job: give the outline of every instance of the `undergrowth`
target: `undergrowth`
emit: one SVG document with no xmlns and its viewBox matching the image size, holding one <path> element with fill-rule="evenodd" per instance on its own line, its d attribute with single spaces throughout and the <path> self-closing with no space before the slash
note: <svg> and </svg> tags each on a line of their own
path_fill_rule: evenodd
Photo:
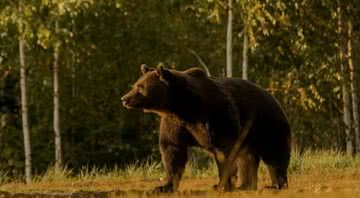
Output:
<svg viewBox="0 0 360 198">
<path fill-rule="evenodd" d="M 164 178 L 165 176 L 161 162 L 151 160 L 144 162 L 140 162 L 128 165 L 123 168 L 115 167 L 111 169 L 85 166 L 75 173 L 72 169 L 65 167 L 61 169 L 57 169 L 50 166 L 46 172 L 33 178 L 33 183 L 50 182 L 83 181 L 119 180 L 134 180 L 139 179 L 143 180 Z M 307 150 L 301 153 L 296 150 L 292 152 L 291 160 L 288 171 L 290 175 L 307 174 L 314 172 L 318 172 L 325 173 L 329 172 L 333 173 L 336 172 L 353 171 L 360 170 L 360 156 L 349 156 L 341 152 L 331 151 L 315 151 Z M 213 159 L 208 157 L 203 157 L 204 153 L 198 152 L 199 157 L 192 157 L 187 166 L 183 177 L 194 178 L 202 178 L 217 177 L 217 166 Z M 6 183 L 11 180 L 5 171 L 0 170 L 0 183 Z M 262 163 L 259 170 L 259 176 L 267 174 L 265 165 Z"/>
</svg>

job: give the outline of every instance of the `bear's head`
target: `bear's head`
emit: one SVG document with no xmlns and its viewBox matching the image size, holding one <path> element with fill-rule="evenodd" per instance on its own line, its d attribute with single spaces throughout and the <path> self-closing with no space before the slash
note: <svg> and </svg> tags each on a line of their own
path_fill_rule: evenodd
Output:
<svg viewBox="0 0 360 198">
<path fill-rule="evenodd" d="M 141 67 L 142 76 L 137 80 L 130 91 L 121 98 L 122 103 L 124 107 L 141 109 L 147 112 L 166 113 L 173 112 L 174 108 L 177 109 L 178 107 L 190 103 L 184 97 L 192 95 L 188 93 L 189 82 L 193 78 L 200 78 L 207 77 L 205 72 L 198 68 L 192 68 L 184 71 L 180 71 L 169 69 L 162 67 L 155 68 L 147 67 L 144 63 Z M 181 98 L 181 102 L 177 101 Z M 193 101 L 193 96 L 191 100 Z"/>
<path fill-rule="evenodd" d="M 137 80 L 130 91 L 121 98 L 122 103 L 125 107 L 129 108 L 133 108 L 157 110 L 162 110 L 166 109 L 167 103 L 167 86 L 166 82 L 161 80 L 159 73 L 156 69 L 147 67 L 144 63 L 141 67 L 142 76 Z"/>
</svg>

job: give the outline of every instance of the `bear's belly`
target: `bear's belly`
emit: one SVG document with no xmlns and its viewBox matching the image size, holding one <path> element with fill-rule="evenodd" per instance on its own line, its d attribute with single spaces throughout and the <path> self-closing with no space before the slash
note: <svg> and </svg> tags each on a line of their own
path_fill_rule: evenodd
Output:
<svg viewBox="0 0 360 198">
<path fill-rule="evenodd" d="M 197 144 L 196 146 L 200 147 L 210 152 L 214 152 L 213 151 L 214 146 L 212 140 L 213 138 L 209 132 L 208 128 L 205 123 L 197 122 L 199 123 L 187 124 L 186 123 L 186 128 L 195 140 Z"/>
</svg>

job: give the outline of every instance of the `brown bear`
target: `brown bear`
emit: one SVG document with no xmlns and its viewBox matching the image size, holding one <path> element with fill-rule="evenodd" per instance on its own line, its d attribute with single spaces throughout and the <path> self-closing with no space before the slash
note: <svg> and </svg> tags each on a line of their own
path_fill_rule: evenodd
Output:
<svg viewBox="0 0 360 198">
<path fill-rule="evenodd" d="M 273 184 L 267 187 L 280 189 L 288 186 L 287 173 L 290 157 L 291 145 L 290 141 L 291 137 L 290 128 L 287 118 L 276 99 L 262 88 L 248 81 L 236 78 L 208 77 L 204 71 L 199 68 L 193 68 L 183 71 L 179 71 L 160 67 L 156 69 L 141 65 L 142 75 L 133 86 L 133 89 L 121 98 L 123 105 L 128 108 L 136 108 L 141 109 L 145 112 L 154 112 L 161 116 L 159 141 L 162 158 L 167 177 L 165 184 L 154 189 L 157 192 L 171 192 L 177 190 L 187 161 L 188 148 L 193 146 L 200 147 L 214 154 L 220 178 L 225 171 L 230 171 L 233 178 L 238 172 L 240 180 L 240 189 L 249 190 L 257 188 L 257 171 L 261 160 L 266 164 Z M 253 122 L 236 158 L 236 165 L 230 170 L 224 170 L 225 162 L 242 130 L 242 128 L 249 119 Z M 226 182 L 226 191 L 234 187 L 230 177 Z"/>
</svg>

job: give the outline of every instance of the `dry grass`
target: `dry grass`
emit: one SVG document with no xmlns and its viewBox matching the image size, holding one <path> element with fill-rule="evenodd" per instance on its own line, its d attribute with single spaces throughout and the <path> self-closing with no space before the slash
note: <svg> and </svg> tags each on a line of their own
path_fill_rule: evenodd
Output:
<svg viewBox="0 0 360 198">
<path fill-rule="evenodd" d="M 24 192 L 28 195 L 35 192 L 40 192 L 45 193 L 54 192 L 70 196 L 80 192 L 85 197 L 98 193 L 102 193 L 106 197 L 120 197 L 125 195 L 139 197 L 143 197 L 145 192 L 160 184 L 164 174 L 160 162 L 149 162 L 129 165 L 125 169 L 115 168 L 111 170 L 85 167 L 78 173 L 74 174 L 72 170 L 65 168 L 61 170 L 56 170 L 50 167 L 47 172 L 42 175 L 36 176 L 31 184 L 26 185 L 21 181 L 5 182 L 7 175 L 0 171 L 0 182 L 2 182 L 1 191 L 14 192 Z M 221 194 L 221 196 L 230 197 L 280 197 L 346 197 L 359 197 L 360 191 L 360 157 L 349 157 L 340 152 L 326 151 L 322 151 L 314 152 L 309 150 L 301 154 L 293 151 L 291 163 L 289 169 L 289 189 L 280 192 L 276 191 L 262 190 L 264 186 L 270 183 L 265 167 L 262 165 L 259 171 L 259 190 L 250 192 L 236 192 Z M 217 170 L 215 164 L 212 162 L 205 166 L 193 162 L 188 165 L 179 189 L 180 192 L 172 195 L 174 197 L 187 197 L 191 196 L 200 197 L 218 197 L 220 194 L 212 190 L 212 185 L 217 184 Z M 157 195 L 157 197 L 165 196 L 169 195 Z"/>
</svg>

